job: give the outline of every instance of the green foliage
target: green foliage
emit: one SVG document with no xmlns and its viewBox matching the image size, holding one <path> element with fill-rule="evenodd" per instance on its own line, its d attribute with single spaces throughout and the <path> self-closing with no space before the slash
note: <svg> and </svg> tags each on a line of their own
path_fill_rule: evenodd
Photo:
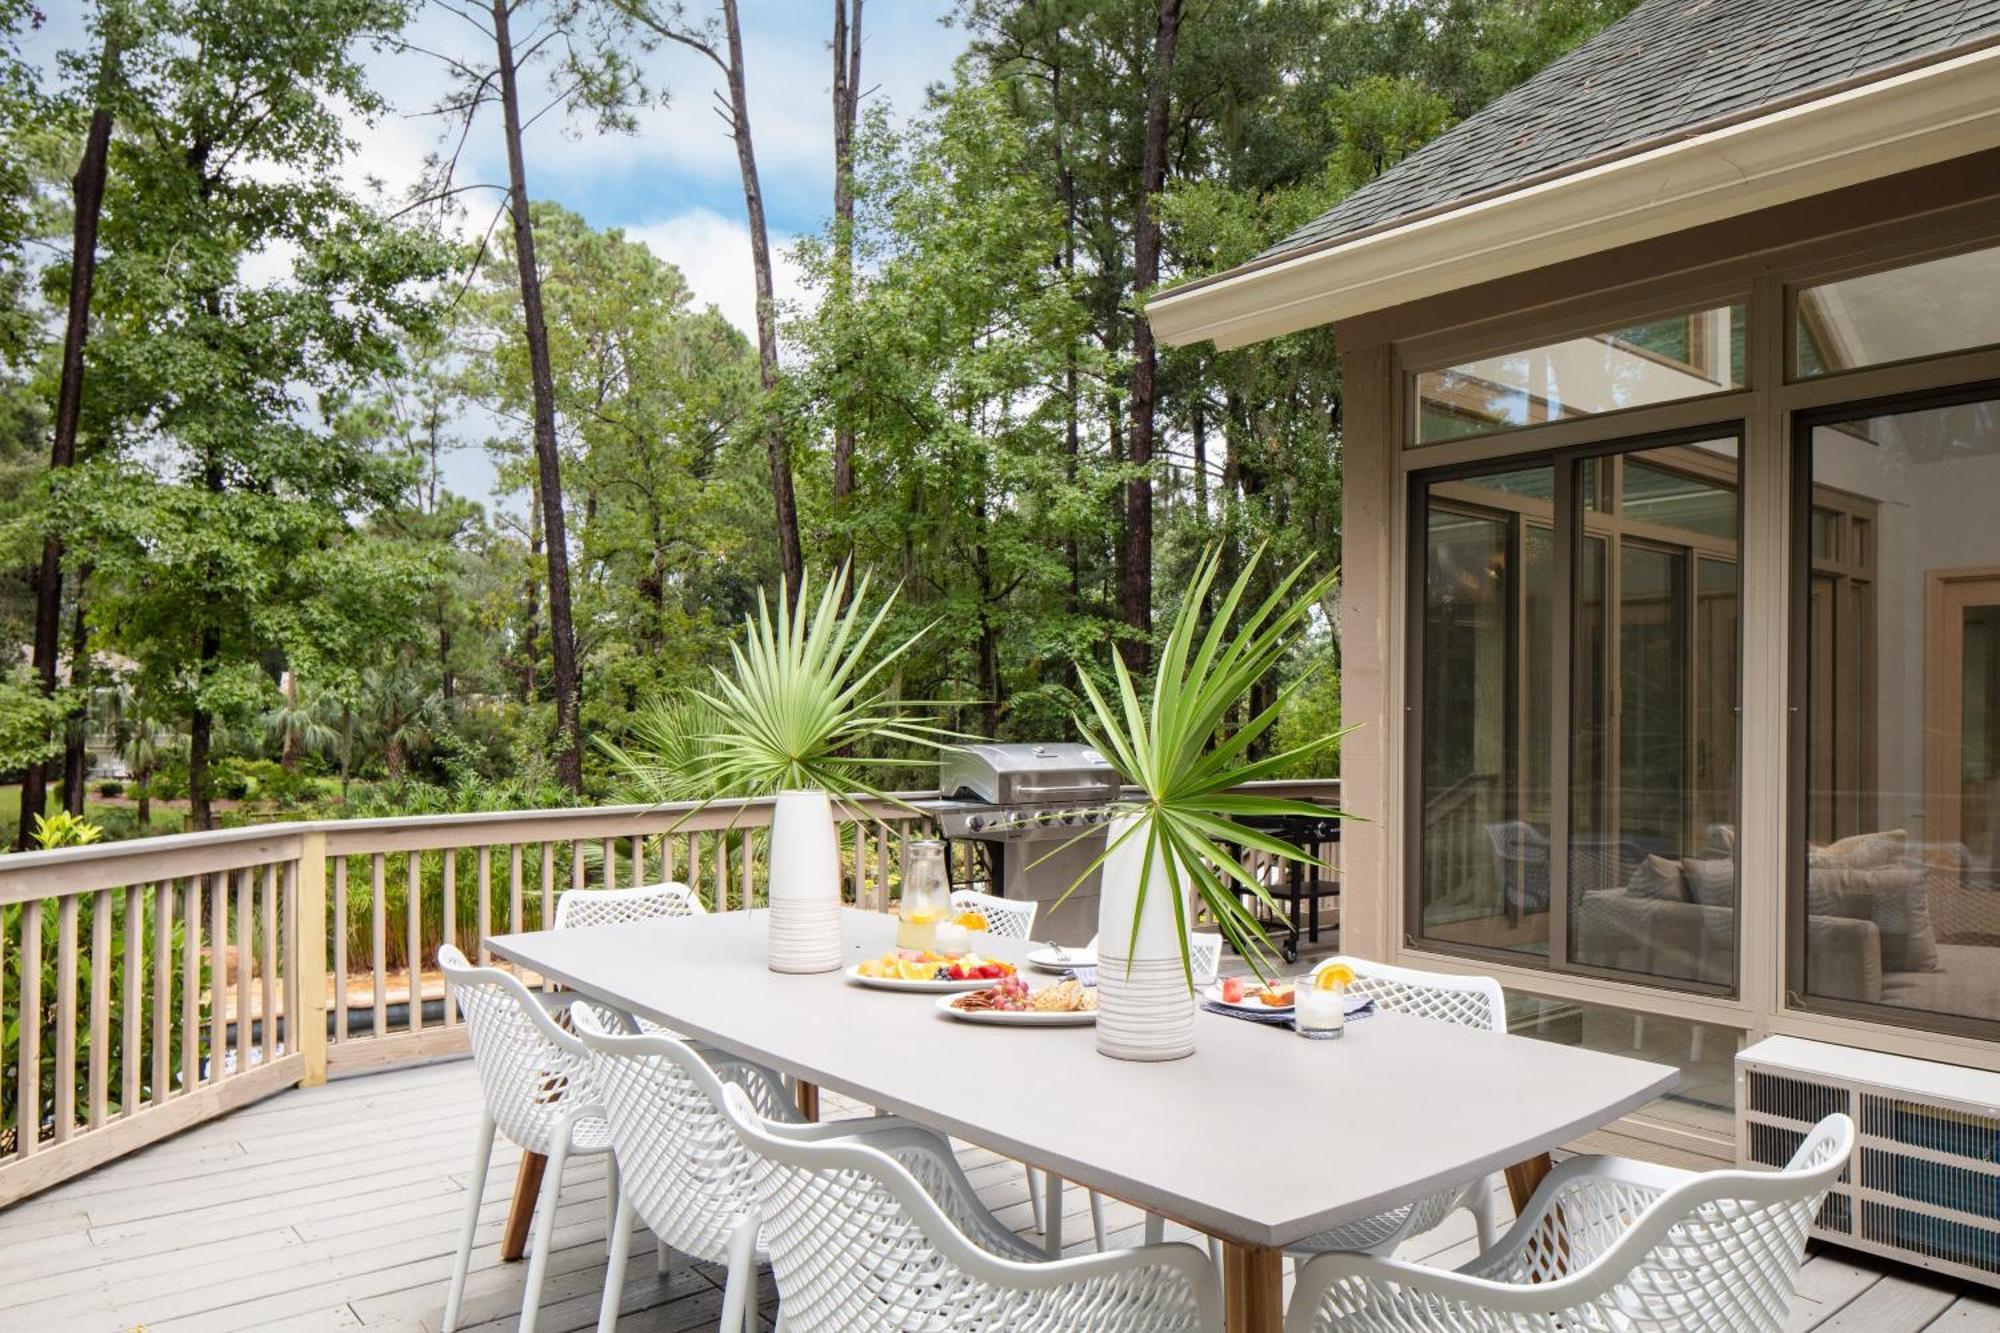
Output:
<svg viewBox="0 0 2000 1333">
<path fill-rule="evenodd" d="M 63 696 L 44 697 L 37 682 L 27 668 L 16 668 L 0 674 L 0 774 L 12 774 L 32 763 L 42 761 L 60 753 L 59 729 L 74 703 Z"/>
<path fill-rule="evenodd" d="M 1304 564 L 1283 573 L 1260 601 L 1253 592 L 1263 551 L 1255 552 L 1215 608 L 1204 633 L 1197 626 L 1222 562 L 1219 548 L 1203 556 L 1180 613 L 1166 637 L 1146 699 L 1142 700 L 1122 656 L 1112 657 L 1116 692 L 1109 697 L 1087 676 L 1082 679 L 1092 712 L 1076 726 L 1143 795 L 1130 811 L 1138 817 L 1112 846 L 1137 837 L 1143 844 L 1141 876 L 1131 929 L 1134 941 L 1155 866 L 1171 889 L 1189 984 L 1193 983 L 1187 944 L 1189 896 L 1197 895 L 1233 945 L 1257 967 L 1271 955 L 1270 941 L 1256 915 L 1237 896 L 1246 891 L 1278 910 L 1262 882 L 1242 865 L 1231 847 L 1258 850 L 1282 859 L 1311 861 L 1306 852 L 1240 821 L 1257 816 L 1325 813 L 1309 803 L 1244 791 L 1245 784 L 1265 779 L 1337 743 L 1339 732 L 1314 737 L 1287 751 L 1252 759 L 1252 748 L 1276 723 L 1305 680 L 1296 680 L 1272 703 L 1232 728 L 1233 711 L 1290 654 L 1320 599 L 1332 587 L 1332 575 L 1306 584 Z"/>
<path fill-rule="evenodd" d="M 705 737 L 707 779 L 717 795 L 756 796 L 801 789 L 884 796 L 870 775 L 873 769 L 911 762 L 881 753 L 887 747 L 931 748 L 950 735 L 939 727 L 908 718 L 909 706 L 895 696 L 887 670 L 923 638 L 924 629 L 879 652 L 871 652 L 896 602 L 893 592 L 870 612 L 867 575 L 849 592 L 849 570 L 844 566 L 824 582 L 815 601 L 809 576 L 795 601 L 781 585 L 775 614 L 760 591 L 756 611 L 745 618 L 742 637 L 730 645 L 733 671 L 714 670 L 711 689 L 692 691 L 693 700 L 711 716 L 715 730 Z M 628 781 L 641 791 L 670 791 L 689 781 L 678 765 L 686 761 L 688 746 L 680 717 L 670 717 L 664 733 L 656 726 L 652 734 L 673 748 L 648 752 L 599 742 Z"/>
<path fill-rule="evenodd" d="M 84 819 L 63 810 L 49 814 L 34 814 L 33 819 L 32 838 L 37 848 L 44 850 L 68 847 L 86 846 L 97 842 L 104 836 L 101 829 Z"/>
</svg>

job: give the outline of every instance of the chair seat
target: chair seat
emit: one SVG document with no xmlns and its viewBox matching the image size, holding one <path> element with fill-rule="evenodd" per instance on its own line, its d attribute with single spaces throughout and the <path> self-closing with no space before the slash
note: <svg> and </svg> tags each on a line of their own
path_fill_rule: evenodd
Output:
<svg viewBox="0 0 2000 1333">
<path fill-rule="evenodd" d="M 572 1155 L 601 1153 L 611 1150 L 613 1145 L 609 1123 L 604 1117 L 596 1115 L 588 1115 L 576 1121 L 572 1128 L 570 1151 Z"/>
</svg>

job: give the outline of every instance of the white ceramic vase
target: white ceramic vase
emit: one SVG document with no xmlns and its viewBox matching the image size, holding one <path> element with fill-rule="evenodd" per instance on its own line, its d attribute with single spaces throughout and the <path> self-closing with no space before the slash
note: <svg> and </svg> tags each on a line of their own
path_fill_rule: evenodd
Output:
<svg viewBox="0 0 2000 1333">
<path fill-rule="evenodd" d="M 839 969 L 843 955 L 838 844 L 830 800 L 824 791 L 785 791 L 776 796 L 770 835 L 767 960 L 770 971 L 785 973 L 817 973 Z"/>
<path fill-rule="evenodd" d="M 1173 888 L 1163 865 L 1155 859 L 1142 908 L 1138 900 L 1145 855 L 1145 834 L 1118 840 L 1143 817 L 1129 814 L 1112 821 L 1106 836 L 1112 848 L 1102 867 L 1097 956 L 1098 1000 L 1096 1043 L 1100 1053 L 1119 1059 L 1150 1061 L 1174 1060 L 1193 1054 L 1196 1003 L 1183 962 L 1180 925 L 1172 901 Z M 1139 918 L 1137 936 L 1132 932 L 1135 912 Z"/>
</svg>

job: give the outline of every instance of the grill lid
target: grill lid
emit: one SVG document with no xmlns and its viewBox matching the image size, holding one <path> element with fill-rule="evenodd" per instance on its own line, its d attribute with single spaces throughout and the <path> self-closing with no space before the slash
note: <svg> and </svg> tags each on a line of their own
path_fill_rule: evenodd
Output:
<svg viewBox="0 0 2000 1333">
<path fill-rule="evenodd" d="M 940 793 L 948 799 L 968 796 L 992 804 L 1108 802 L 1118 798 L 1121 783 L 1115 768 L 1094 748 L 1074 743 L 1013 743 L 977 742 L 945 748 L 940 763 Z"/>
</svg>

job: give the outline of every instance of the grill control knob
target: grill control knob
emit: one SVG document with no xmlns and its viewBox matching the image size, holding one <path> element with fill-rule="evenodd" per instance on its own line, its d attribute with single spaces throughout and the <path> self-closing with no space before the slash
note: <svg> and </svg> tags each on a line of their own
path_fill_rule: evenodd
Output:
<svg viewBox="0 0 2000 1333">
<path fill-rule="evenodd" d="M 985 827 L 986 823 L 985 817 L 980 815 L 972 815 L 968 821 L 968 827 L 970 831 L 976 833 L 980 831 Z"/>
</svg>

